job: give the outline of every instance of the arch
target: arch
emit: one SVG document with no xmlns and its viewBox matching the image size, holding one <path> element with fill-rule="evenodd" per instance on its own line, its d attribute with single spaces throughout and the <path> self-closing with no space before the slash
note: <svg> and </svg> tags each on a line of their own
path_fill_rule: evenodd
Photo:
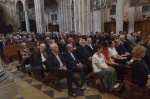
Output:
<svg viewBox="0 0 150 99">
<path fill-rule="evenodd" d="M 16 12 L 18 13 L 22 11 L 23 11 L 23 5 L 22 1 L 18 0 L 16 4 Z"/>
</svg>

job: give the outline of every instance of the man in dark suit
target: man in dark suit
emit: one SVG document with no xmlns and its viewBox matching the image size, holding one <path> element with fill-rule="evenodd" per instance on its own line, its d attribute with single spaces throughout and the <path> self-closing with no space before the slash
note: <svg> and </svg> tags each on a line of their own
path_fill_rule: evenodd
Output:
<svg viewBox="0 0 150 99">
<path fill-rule="evenodd" d="M 91 60 L 90 54 L 87 49 L 85 43 L 86 45 L 86 41 L 83 39 L 82 38 L 79 42 L 79 45 L 77 49 L 78 57 L 82 64 L 86 66 L 83 67 L 86 69 L 84 69 L 85 73 L 86 76 L 90 71 L 90 70 L 87 66 L 88 66 L 89 60 Z"/>
<path fill-rule="evenodd" d="M 35 70 L 38 70 L 40 73 L 41 80 L 43 80 L 45 78 L 44 73 L 44 71 L 49 71 L 47 63 L 48 55 L 45 49 L 46 47 L 44 43 L 41 43 L 39 47 L 39 48 L 34 51 L 34 56 L 35 66 Z"/>
<path fill-rule="evenodd" d="M 66 62 L 68 69 L 69 69 L 73 72 L 78 72 L 80 76 L 81 80 L 81 85 L 82 83 L 83 87 L 89 90 L 89 88 L 88 88 L 86 83 L 84 82 L 86 81 L 85 78 L 84 69 L 84 65 L 82 64 L 81 63 L 74 52 L 73 53 L 74 50 L 72 45 L 71 44 L 67 44 L 67 50 L 64 54 L 66 61 Z"/>
<path fill-rule="evenodd" d="M 5 38 L 2 38 L 2 41 L 0 41 L 0 50 L 2 58 L 3 56 L 3 46 L 9 45 L 8 44 L 5 40 Z"/>
<path fill-rule="evenodd" d="M 72 84 L 73 81 L 77 86 L 78 87 L 81 89 L 83 89 L 82 87 L 77 80 L 73 74 L 72 71 L 68 70 L 67 69 L 65 61 L 62 56 L 58 49 L 58 47 L 56 43 L 53 43 L 51 46 L 52 52 L 48 57 L 48 64 L 51 74 L 58 76 L 59 76 L 63 77 L 62 76 L 67 78 L 68 92 L 69 95 L 75 97 L 76 97 L 76 95 L 73 91 Z"/>
<path fill-rule="evenodd" d="M 75 50 L 77 48 L 76 43 L 75 45 L 74 41 L 72 37 L 69 37 L 68 40 L 68 44 L 71 44 Z"/>
</svg>

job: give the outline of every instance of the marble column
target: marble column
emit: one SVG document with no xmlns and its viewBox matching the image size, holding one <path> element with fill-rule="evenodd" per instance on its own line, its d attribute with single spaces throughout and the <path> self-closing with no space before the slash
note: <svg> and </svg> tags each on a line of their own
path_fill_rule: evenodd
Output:
<svg viewBox="0 0 150 99">
<path fill-rule="evenodd" d="M 30 32 L 30 25 L 29 20 L 28 11 L 26 5 L 24 7 L 25 16 L 26 28 L 26 32 Z"/>
<path fill-rule="evenodd" d="M 119 34 L 119 31 L 123 31 L 123 6 L 124 0 L 117 0 L 116 11 L 116 33 Z"/>
<path fill-rule="evenodd" d="M 135 9 L 136 8 L 132 7 L 130 8 L 129 9 L 129 22 L 128 31 L 128 35 L 132 34 L 130 33 L 133 32 L 134 32 L 134 27 L 135 15 Z"/>
<path fill-rule="evenodd" d="M 20 17 L 19 13 L 16 13 L 16 17 L 17 25 L 18 29 L 20 26 L 21 28 Z"/>
<path fill-rule="evenodd" d="M 17 90 L 16 83 L 15 84 L 14 80 L 2 66 L 1 57 L 0 59 L 0 98 L 3 99 L 9 99 L 16 94 L 17 94 Z"/>
<path fill-rule="evenodd" d="M 45 19 L 43 18 L 45 18 L 44 15 L 45 15 L 44 12 L 44 0 L 34 0 L 35 4 L 34 2 L 35 6 L 35 12 L 36 18 L 37 32 L 43 33 L 41 32 L 45 33 L 46 29 Z"/>
<path fill-rule="evenodd" d="M 94 32 L 101 32 L 101 18 L 100 20 L 101 16 L 101 11 L 97 10 L 99 11 L 94 11 L 93 14 L 93 26 Z"/>
</svg>

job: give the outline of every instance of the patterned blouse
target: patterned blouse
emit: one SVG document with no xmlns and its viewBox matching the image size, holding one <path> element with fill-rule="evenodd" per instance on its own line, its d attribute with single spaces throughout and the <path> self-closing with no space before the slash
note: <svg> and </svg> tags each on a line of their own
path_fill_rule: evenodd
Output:
<svg viewBox="0 0 150 99">
<path fill-rule="evenodd" d="M 30 51 L 27 47 L 26 49 L 22 49 L 20 50 L 20 54 L 23 56 L 30 56 Z"/>
</svg>

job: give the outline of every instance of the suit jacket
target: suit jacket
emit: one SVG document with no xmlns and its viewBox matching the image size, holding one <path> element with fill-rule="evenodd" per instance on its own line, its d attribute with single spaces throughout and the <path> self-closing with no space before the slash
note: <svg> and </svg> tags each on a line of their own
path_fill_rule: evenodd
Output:
<svg viewBox="0 0 150 99">
<path fill-rule="evenodd" d="M 64 53 L 67 49 L 66 48 L 66 44 L 65 45 L 61 45 L 59 46 L 59 50 L 62 54 L 62 51 Z"/>
<path fill-rule="evenodd" d="M 140 36 L 137 36 L 136 39 L 136 43 L 142 42 L 141 41 Z"/>
<path fill-rule="evenodd" d="M 116 51 L 117 51 L 119 55 L 125 54 L 127 51 L 123 43 L 121 44 L 117 47 L 116 46 Z"/>
<path fill-rule="evenodd" d="M 90 56 L 93 56 L 94 53 L 94 46 L 92 45 L 92 48 L 90 46 L 86 45 L 86 47 L 88 51 L 90 53 Z M 92 49 L 93 48 L 93 49 Z"/>
<path fill-rule="evenodd" d="M 132 36 L 129 40 L 131 47 L 132 48 L 134 48 L 137 44 L 134 38 Z"/>
<path fill-rule="evenodd" d="M 73 69 L 77 66 L 78 62 L 79 64 L 80 62 L 75 53 L 73 51 L 72 53 L 75 59 L 76 60 L 74 60 L 69 51 L 66 51 L 64 54 L 66 61 L 66 62 L 68 69 L 75 70 Z"/>
<path fill-rule="evenodd" d="M 34 66 L 35 64 L 35 69 L 43 69 L 43 65 L 42 61 L 41 52 L 39 48 L 37 48 L 36 50 L 35 48 L 34 55 L 34 59 L 35 63 Z M 45 53 L 48 57 L 48 54 L 45 50 Z"/>
<path fill-rule="evenodd" d="M 60 72 L 59 67 L 60 69 L 60 64 L 58 60 L 54 54 L 55 53 L 52 53 L 48 55 L 48 66 L 50 70 L 51 74 L 55 75 L 59 74 L 59 70 Z M 63 66 L 66 66 L 66 63 L 60 52 L 58 52 L 58 55 L 60 59 L 63 64 Z"/>
<path fill-rule="evenodd" d="M 88 64 L 88 60 L 90 56 L 90 54 L 87 49 L 86 46 L 84 47 L 83 48 L 80 44 L 77 49 L 79 60 L 80 60 L 82 64 L 87 65 Z"/>
</svg>

